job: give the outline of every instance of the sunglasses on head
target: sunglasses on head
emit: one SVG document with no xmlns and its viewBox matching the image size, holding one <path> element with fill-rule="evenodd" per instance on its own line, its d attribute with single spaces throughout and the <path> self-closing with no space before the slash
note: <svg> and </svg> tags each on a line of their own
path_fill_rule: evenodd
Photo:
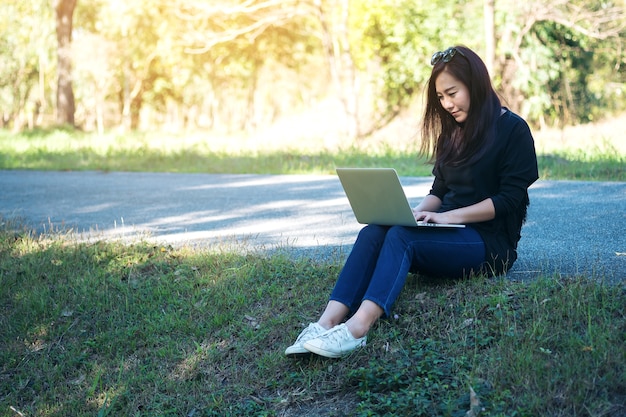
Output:
<svg viewBox="0 0 626 417">
<path fill-rule="evenodd" d="M 431 58 L 431 65 L 435 65 L 441 62 L 448 63 L 458 52 L 461 56 L 465 56 L 462 51 L 454 47 L 451 47 L 443 51 L 439 51 L 434 53 Z"/>
</svg>

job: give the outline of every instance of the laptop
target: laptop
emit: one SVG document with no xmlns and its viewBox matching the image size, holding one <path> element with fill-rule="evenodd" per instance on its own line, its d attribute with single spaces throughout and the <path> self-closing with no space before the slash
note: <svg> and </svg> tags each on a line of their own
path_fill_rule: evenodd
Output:
<svg viewBox="0 0 626 417">
<path fill-rule="evenodd" d="M 420 227 L 445 228 L 465 228 L 463 224 L 450 224 L 419 222 L 415 220 L 411 207 L 407 199 L 395 169 L 391 168 L 337 168 L 336 171 L 355 216 L 358 222 L 362 224 L 374 224 L 390 226 L 396 225 Z"/>
</svg>

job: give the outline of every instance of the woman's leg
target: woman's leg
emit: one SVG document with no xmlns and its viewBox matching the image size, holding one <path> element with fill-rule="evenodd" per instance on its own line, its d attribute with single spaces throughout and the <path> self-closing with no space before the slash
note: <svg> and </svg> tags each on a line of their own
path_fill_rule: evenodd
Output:
<svg viewBox="0 0 626 417">
<path fill-rule="evenodd" d="M 384 310 L 377 304 L 372 301 L 365 299 L 359 308 L 352 317 L 346 321 L 346 325 L 351 334 L 357 339 L 363 337 L 368 333 L 371 326 L 384 314 Z"/>
<path fill-rule="evenodd" d="M 345 317 L 349 314 L 349 308 L 344 304 L 338 301 L 330 300 L 327 305 L 324 311 L 320 317 L 317 323 L 325 329 L 329 329 L 341 323 Z"/>
<path fill-rule="evenodd" d="M 389 227 L 373 226 L 366 226 L 360 232 L 352 250 L 339 276 L 326 308 L 316 323 L 312 323 L 300 333 L 294 344 L 288 347 L 284 353 L 289 356 L 307 353 L 309 352 L 302 346 L 308 341 L 317 337 L 326 330 L 330 329 L 342 322 L 349 313 L 351 309 L 355 310 L 360 306 L 363 295 L 367 289 L 386 233 Z"/>
<path fill-rule="evenodd" d="M 368 288 L 379 257 L 380 250 L 384 243 L 386 234 L 390 227 L 372 225 L 368 225 L 361 230 L 331 293 L 329 302 L 330 310 L 322 315 L 328 321 L 341 322 L 350 311 L 355 312 L 359 307 L 364 295 Z M 342 303 L 348 310 L 338 309 L 332 302 Z M 338 314 L 343 314 L 340 318 Z"/>
<path fill-rule="evenodd" d="M 336 286 L 333 295 L 342 294 L 346 302 L 330 301 L 318 324 L 333 325 L 332 329 L 303 343 L 303 349 L 326 357 L 340 357 L 365 344 L 367 332 L 383 313 L 389 315 L 392 307 L 404 284 L 409 271 L 413 270 L 438 275 L 458 276 L 466 274 L 473 270 L 478 271 L 485 258 L 484 244 L 479 234 L 471 228 L 451 230 L 433 230 L 402 227 L 385 228 L 384 242 L 377 252 L 374 269 L 370 275 L 355 276 L 351 274 L 359 269 L 349 269 Z M 354 305 L 354 299 L 359 292 L 354 290 L 350 293 L 349 283 L 355 284 L 355 288 L 360 289 L 366 284 L 365 293 L 357 311 L 343 324 L 337 325 L 350 310 L 348 306 Z M 352 259 L 356 262 L 356 266 L 361 265 L 368 273 L 371 266 L 366 258 L 360 261 Z M 365 248 L 360 245 L 357 252 L 353 251 L 350 256 L 357 254 Z M 346 262 L 346 267 L 354 264 Z M 369 229 L 364 235 L 371 233 Z M 371 243 L 373 239 L 366 239 Z"/>
<path fill-rule="evenodd" d="M 471 227 L 460 229 L 424 229 L 405 227 L 392 227 L 387 234 L 375 269 L 366 292 L 364 299 L 372 301 L 379 305 L 384 311 L 388 315 L 404 284 L 409 271 L 414 271 L 424 275 L 443 276 L 451 278 L 459 278 L 478 271 L 485 260 L 485 249 L 483 240 L 479 233 Z"/>
<path fill-rule="evenodd" d="M 413 271 L 436 276 L 461 277 L 479 269 L 485 258 L 484 242 L 478 233 L 473 228 L 442 230 L 420 229 L 404 227 L 393 227 L 388 232 L 374 271 L 360 307 L 346 323 L 353 336 L 357 338 L 364 336 L 375 321 L 384 314 L 389 315 L 393 305 L 405 283 L 408 272 Z"/>
</svg>

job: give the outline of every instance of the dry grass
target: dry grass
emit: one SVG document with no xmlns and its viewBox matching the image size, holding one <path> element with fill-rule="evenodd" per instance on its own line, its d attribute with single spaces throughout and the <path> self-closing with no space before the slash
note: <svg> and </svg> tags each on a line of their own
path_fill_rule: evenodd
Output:
<svg viewBox="0 0 626 417">
<path fill-rule="evenodd" d="M 617 150 L 621 155 L 626 155 L 626 141 L 624 141 L 622 136 L 626 130 L 626 114 L 621 115 L 594 123 L 574 126 L 569 126 L 562 129 L 550 128 L 538 131 L 535 135 L 537 149 L 539 153 L 549 153 L 561 150 L 570 150 L 574 151 L 591 149 L 608 150 Z"/>
<path fill-rule="evenodd" d="M 215 149 L 232 151 L 244 149 L 255 149 L 268 151 L 290 149 L 305 151 L 316 151 L 325 150 L 334 151 L 353 146 L 366 150 L 393 149 L 400 151 L 411 151 L 417 149 L 422 109 L 417 103 L 387 126 L 374 134 L 355 143 L 347 143 L 341 132 L 341 109 L 337 102 L 325 101 L 315 110 L 282 119 L 273 126 L 249 136 L 212 138 L 211 142 Z M 538 154 L 548 154 L 556 151 L 573 152 L 589 149 L 598 150 L 616 150 L 621 154 L 626 155 L 626 143 L 621 136 L 626 130 L 626 112 L 594 123 L 559 128 L 549 127 L 541 129 L 533 129 Z M 365 131 L 368 126 L 361 126 Z"/>
</svg>

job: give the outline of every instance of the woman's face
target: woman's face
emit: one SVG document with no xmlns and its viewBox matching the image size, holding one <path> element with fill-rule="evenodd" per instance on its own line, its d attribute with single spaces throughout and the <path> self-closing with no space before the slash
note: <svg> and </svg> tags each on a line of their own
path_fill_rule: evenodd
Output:
<svg viewBox="0 0 626 417">
<path fill-rule="evenodd" d="M 465 84 L 444 70 L 436 77 L 435 84 L 436 93 L 442 107 L 452 115 L 457 123 L 462 123 L 466 121 L 470 107 L 470 95 L 469 90 Z"/>
</svg>

